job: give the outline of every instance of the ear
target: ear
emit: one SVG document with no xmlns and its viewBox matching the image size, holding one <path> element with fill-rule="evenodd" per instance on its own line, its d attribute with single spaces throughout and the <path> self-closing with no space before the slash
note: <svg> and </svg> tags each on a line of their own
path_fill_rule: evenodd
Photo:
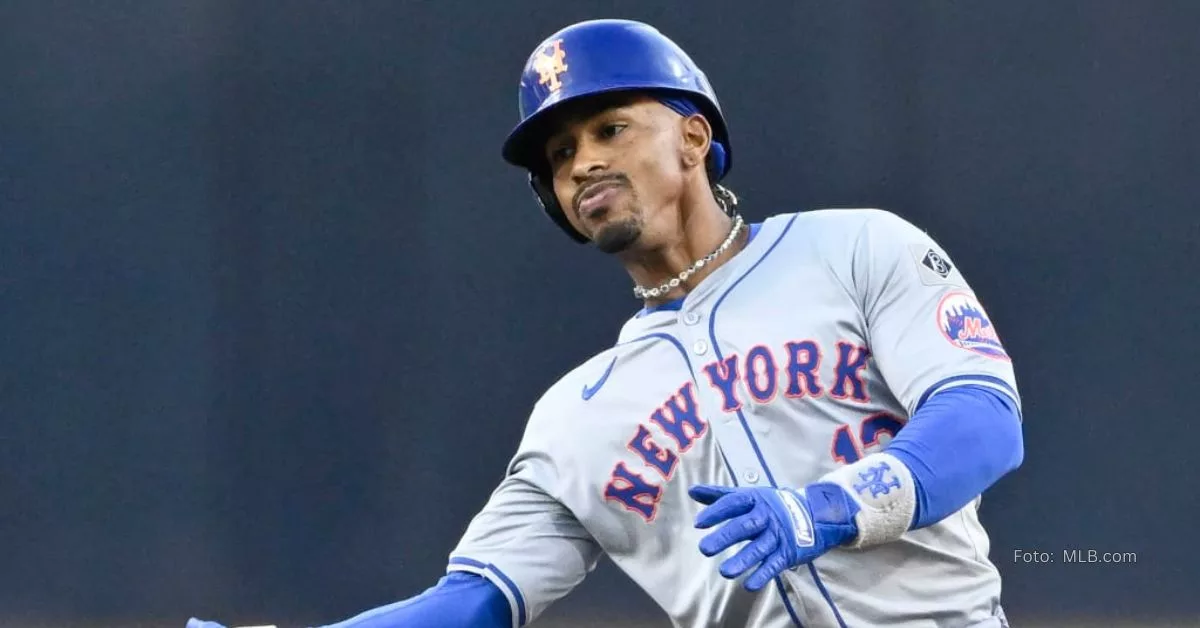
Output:
<svg viewBox="0 0 1200 628">
<path fill-rule="evenodd" d="M 704 116 L 700 114 L 694 114 L 681 120 L 682 160 L 686 167 L 691 168 L 698 166 L 703 167 L 706 158 L 710 149 L 713 135 L 712 127 Z"/>
</svg>

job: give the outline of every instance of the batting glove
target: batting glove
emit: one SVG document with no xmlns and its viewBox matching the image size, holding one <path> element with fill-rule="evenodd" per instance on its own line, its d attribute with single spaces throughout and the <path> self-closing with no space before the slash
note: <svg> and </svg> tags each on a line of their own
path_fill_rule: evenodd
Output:
<svg viewBox="0 0 1200 628">
<path fill-rule="evenodd" d="M 186 628 L 226 628 L 222 624 L 215 622 L 202 620 L 195 618 L 190 618 L 186 624 Z M 275 626 L 245 626 L 243 627 L 232 627 L 235 628 L 275 628 Z"/>
<path fill-rule="evenodd" d="M 858 533 L 854 518 L 860 507 L 841 486 L 830 483 L 817 483 L 800 490 L 752 487 L 736 488 L 711 485 L 695 485 L 688 490 L 691 499 L 708 506 L 697 515 L 695 527 L 706 530 L 723 522 L 729 522 L 702 539 L 698 548 L 705 556 L 712 557 L 743 541 L 750 541 L 734 555 L 721 563 L 719 570 L 723 577 L 736 579 L 757 566 L 742 585 L 751 592 L 759 591 L 782 572 L 808 563 L 835 547 L 855 538 Z"/>
</svg>

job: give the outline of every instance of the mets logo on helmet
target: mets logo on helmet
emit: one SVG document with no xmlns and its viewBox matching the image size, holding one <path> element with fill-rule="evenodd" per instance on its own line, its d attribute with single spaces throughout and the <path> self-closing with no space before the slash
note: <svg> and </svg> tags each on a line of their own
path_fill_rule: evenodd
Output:
<svg viewBox="0 0 1200 628">
<path fill-rule="evenodd" d="M 533 64 L 533 68 L 539 75 L 539 85 L 546 85 L 551 92 L 557 91 L 561 86 L 558 76 L 567 71 L 568 67 L 565 62 L 566 54 L 562 47 L 562 40 L 558 39 L 540 50 Z"/>
<path fill-rule="evenodd" d="M 975 296 L 969 293 L 956 291 L 945 295 L 940 302 L 937 309 L 937 324 L 944 336 L 955 346 L 992 358 L 1006 360 L 1010 359 L 1002 345 L 999 337 L 987 314 Z"/>
</svg>

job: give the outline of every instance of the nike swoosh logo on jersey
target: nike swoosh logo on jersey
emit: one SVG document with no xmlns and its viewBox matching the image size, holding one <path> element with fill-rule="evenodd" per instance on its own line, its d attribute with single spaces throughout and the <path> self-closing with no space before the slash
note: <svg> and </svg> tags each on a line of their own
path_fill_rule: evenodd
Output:
<svg viewBox="0 0 1200 628">
<path fill-rule="evenodd" d="M 582 400 L 590 400 L 604 385 L 612 371 L 616 361 L 616 357 L 614 357 L 603 374 L 597 382 L 591 386 L 584 385 L 582 392 Z"/>
</svg>

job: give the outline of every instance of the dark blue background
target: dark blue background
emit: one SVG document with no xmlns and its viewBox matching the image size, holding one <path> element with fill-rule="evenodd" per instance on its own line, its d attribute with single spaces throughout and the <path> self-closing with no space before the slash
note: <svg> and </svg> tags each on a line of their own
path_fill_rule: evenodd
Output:
<svg viewBox="0 0 1200 628">
<path fill-rule="evenodd" d="M 653 22 L 684 46 L 710 75 L 728 115 L 737 162 L 729 181 L 750 218 L 827 206 L 876 206 L 902 213 L 940 239 L 984 299 L 1015 360 L 1026 416 L 1026 464 L 987 494 L 983 506 L 1012 619 L 1198 617 L 1194 389 L 1198 375 L 1200 104 L 1200 4 L 1180 1 L 687 3 L 582 1 L 560 6 L 531 2 L 184 2 L 8 0 L 0 9 L 0 527 L 0 625 L 179 625 L 191 613 L 239 621 L 326 622 L 418 592 L 435 581 L 455 540 L 501 475 L 534 400 L 558 375 L 614 340 L 620 322 L 636 308 L 621 268 L 601 254 L 572 244 L 539 215 L 519 172 L 499 160 L 499 144 L 515 121 L 517 73 L 534 44 L 564 24 L 591 17 L 633 17 Z M 665 620 L 644 597 L 608 564 L 550 614 L 569 624 L 585 617 Z M 1013 564 L 1013 549 L 1136 551 L 1136 565 Z"/>
</svg>

